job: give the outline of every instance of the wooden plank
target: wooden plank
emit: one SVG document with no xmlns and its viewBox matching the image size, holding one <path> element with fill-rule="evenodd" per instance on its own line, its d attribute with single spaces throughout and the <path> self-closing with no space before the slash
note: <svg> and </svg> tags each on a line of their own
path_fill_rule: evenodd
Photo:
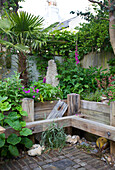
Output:
<svg viewBox="0 0 115 170">
<path fill-rule="evenodd" d="M 110 125 L 110 113 L 108 113 L 98 112 L 93 110 L 81 109 L 81 113 L 87 116 L 89 116 L 90 120 L 92 120 L 102 123 Z"/>
<path fill-rule="evenodd" d="M 111 102 L 110 105 L 110 125 L 115 126 L 115 101 L 113 102 Z M 111 141 L 110 142 L 110 153 L 115 155 L 115 142 Z"/>
<path fill-rule="evenodd" d="M 110 106 L 107 104 L 100 102 L 95 102 L 89 101 L 81 100 L 81 108 L 84 109 L 98 111 L 96 112 L 110 113 Z"/>
<path fill-rule="evenodd" d="M 0 126 L 0 134 L 4 133 L 6 129 Z"/>
<path fill-rule="evenodd" d="M 51 112 L 47 118 L 48 119 L 52 119 L 60 117 L 62 117 L 66 111 L 68 107 L 68 105 L 64 102 L 60 100 L 59 100 Z"/>
<path fill-rule="evenodd" d="M 38 133 L 44 131 L 48 128 L 50 124 L 54 123 L 58 123 L 56 124 L 60 127 L 67 127 L 71 126 L 71 116 L 69 116 L 67 117 L 58 118 L 54 119 L 50 119 L 38 121 L 30 122 L 26 123 L 26 127 L 32 130 L 33 134 Z M 6 129 L 5 133 L 6 139 L 10 134 L 14 133 L 18 135 L 20 134 L 12 128 L 10 127 Z"/>
<path fill-rule="evenodd" d="M 74 115 L 79 112 L 80 108 L 80 95 L 79 94 L 71 93 L 72 94 L 68 94 L 67 97 L 68 111 L 67 115 L 70 116 L 70 115 Z"/>
<path fill-rule="evenodd" d="M 22 99 L 22 106 L 23 110 L 27 112 L 28 116 L 24 116 L 23 119 L 24 120 L 27 122 L 28 122 L 32 121 L 30 122 L 34 121 L 34 100 L 29 98 L 26 98 Z"/>
<path fill-rule="evenodd" d="M 85 118 L 80 118 L 76 116 L 73 116 L 72 121 L 72 127 L 74 127 L 88 132 L 93 134 L 107 138 L 107 139 L 115 141 L 115 127 L 108 125 L 107 125 L 97 122 L 91 120 L 83 119 Z M 110 136 L 108 135 L 109 133 L 110 135 Z"/>
<path fill-rule="evenodd" d="M 45 111 L 40 111 L 36 113 L 35 111 L 34 113 L 34 119 L 35 121 L 40 120 L 46 119 L 52 110 L 49 110 Z"/>
<path fill-rule="evenodd" d="M 72 94 L 68 94 L 67 97 L 68 110 L 67 111 L 67 116 L 69 116 L 77 114 L 80 110 L 80 95 L 79 94 L 71 93 Z M 70 128 L 67 128 L 67 133 L 72 135 L 72 127 L 68 127 Z"/>
<path fill-rule="evenodd" d="M 39 102 L 41 103 L 35 103 L 34 112 L 34 120 L 36 121 L 37 120 L 41 120 L 46 119 L 54 107 L 58 101 L 57 100 L 55 101 L 51 101 L 53 102 L 47 101 L 43 103 Z M 67 102 L 67 100 L 61 100 L 64 101 L 66 104 Z"/>
</svg>

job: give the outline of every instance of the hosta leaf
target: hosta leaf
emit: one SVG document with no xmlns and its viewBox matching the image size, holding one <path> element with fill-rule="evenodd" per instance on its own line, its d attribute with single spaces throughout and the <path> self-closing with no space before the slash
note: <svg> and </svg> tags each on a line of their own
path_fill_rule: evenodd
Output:
<svg viewBox="0 0 115 170">
<path fill-rule="evenodd" d="M 3 120 L 4 118 L 4 116 L 1 112 L 0 114 L 0 120 Z"/>
<path fill-rule="evenodd" d="M 32 135 L 32 131 L 31 130 L 27 128 L 23 128 L 21 132 L 20 130 L 20 135 L 23 136 L 25 136 Z"/>
<path fill-rule="evenodd" d="M 9 145 L 8 149 L 13 156 L 19 156 L 19 152 L 16 146 L 10 145 Z"/>
<path fill-rule="evenodd" d="M 0 148 L 4 146 L 5 142 L 5 134 L 0 134 Z"/>
<path fill-rule="evenodd" d="M 28 116 L 27 112 L 25 111 L 20 111 L 20 114 L 23 116 Z"/>
<path fill-rule="evenodd" d="M 13 145 L 19 144 L 18 143 L 21 141 L 21 137 L 19 137 L 15 134 L 12 134 L 8 137 L 7 142 L 9 143 Z"/>
<path fill-rule="evenodd" d="M 31 140 L 26 137 L 24 137 L 23 139 L 22 137 L 21 143 L 25 145 L 26 148 L 28 148 L 32 147 L 33 143 Z"/>
</svg>

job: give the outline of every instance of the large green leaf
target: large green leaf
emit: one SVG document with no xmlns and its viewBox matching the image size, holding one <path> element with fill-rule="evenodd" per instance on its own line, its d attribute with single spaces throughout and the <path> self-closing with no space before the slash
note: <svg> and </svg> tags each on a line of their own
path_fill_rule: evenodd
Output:
<svg viewBox="0 0 115 170">
<path fill-rule="evenodd" d="M 15 134 L 12 134 L 8 137 L 7 142 L 9 143 L 13 145 L 19 144 L 18 143 L 21 141 L 21 137 L 19 137 Z"/>
<path fill-rule="evenodd" d="M 5 142 L 5 134 L 0 134 L 0 148 L 4 146 Z"/>
<path fill-rule="evenodd" d="M 16 146 L 10 145 L 9 145 L 8 149 L 13 156 L 19 156 L 19 152 Z"/>
<path fill-rule="evenodd" d="M 33 143 L 31 140 L 26 137 L 24 137 L 23 139 L 22 137 L 21 143 L 25 145 L 26 148 L 28 148 L 32 147 Z"/>
<path fill-rule="evenodd" d="M 13 126 L 12 126 L 15 130 L 20 131 L 22 127 L 19 121 L 20 120 L 15 120 L 17 121 L 13 122 Z"/>
<path fill-rule="evenodd" d="M 4 119 L 4 116 L 1 112 L 0 115 L 0 121 Z"/>
<path fill-rule="evenodd" d="M 1 97 L 0 95 L 0 102 L 4 102 L 8 97 Z"/>
<path fill-rule="evenodd" d="M 28 116 L 27 112 L 25 111 L 20 111 L 20 114 L 23 116 Z"/>
<path fill-rule="evenodd" d="M 25 136 L 32 135 L 32 131 L 31 130 L 27 128 L 23 128 L 21 132 L 20 130 L 20 135 L 23 136 Z"/>
<path fill-rule="evenodd" d="M 6 46 L 8 49 L 8 47 L 12 47 L 16 49 L 17 50 L 25 52 L 29 52 L 29 47 L 25 46 L 21 44 L 18 44 L 14 45 L 13 43 L 0 39 L 0 44 L 2 44 Z"/>
<path fill-rule="evenodd" d="M 11 109 L 11 104 L 8 103 L 10 102 L 3 102 L 5 103 L 0 103 L 0 110 L 3 111 L 7 111 Z"/>
<path fill-rule="evenodd" d="M 17 112 L 11 112 L 7 115 L 7 119 L 14 120 L 16 120 L 20 118 L 21 117 L 18 113 L 17 115 Z"/>
</svg>

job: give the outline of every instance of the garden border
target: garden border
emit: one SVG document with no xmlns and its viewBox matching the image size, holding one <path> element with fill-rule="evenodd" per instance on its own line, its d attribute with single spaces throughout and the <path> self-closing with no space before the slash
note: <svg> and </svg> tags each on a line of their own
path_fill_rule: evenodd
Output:
<svg viewBox="0 0 115 170">
<path fill-rule="evenodd" d="M 34 121 L 34 100 L 32 99 L 23 99 L 22 102 L 23 109 L 28 112 L 28 117 L 26 118 L 27 117 L 23 118 L 26 120 L 26 127 L 32 130 L 33 134 L 41 132 L 46 130 L 50 124 L 54 122 L 58 124 L 61 128 L 61 126 L 66 127 L 74 127 L 85 131 L 96 135 L 104 137 L 110 140 L 110 150 L 111 154 L 115 153 L 115 101 L 110 103 L 110 106 L 101 102 L 91 102 L 80 100 L 80 95 L 72 93 L 67 95 L 67 99 L 68 109 L 65 117 L 53 119 L 48 119 L 44 120 Z M 8 127 L 5 132 L 6 138 L 12 133 L 17 133 L 15 134 L 19 135 L 18 132 L 13 129 L 14 128 Z M 100 115 L 103 115 L 104 112 L 105 117 L 108 113 L 109 117 L 109 126 L 106 122 L 99 122 L 100 119 Z M 93 116 L 94 113 L 98 113 L 99 119 L 99 120 L 95 120 L 95 116 L 94 115 L 94 120 L 91 120 Z M 91 118 L 88 114 L 89 110 L 91 114 L 92 112 Z M 79 115 L 80 111 L 81 111 L 84 113 Z M 104 116 L 103 119 L 101 120 L 104 120 Z M 95 107 L 95 111 L 94 109 Z"/>
</svg>

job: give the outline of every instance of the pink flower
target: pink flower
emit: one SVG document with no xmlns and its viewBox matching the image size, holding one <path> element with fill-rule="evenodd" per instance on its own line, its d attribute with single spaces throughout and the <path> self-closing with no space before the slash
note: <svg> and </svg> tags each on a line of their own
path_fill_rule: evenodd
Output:
<svg viewBox="0 0 115 170">
<path fill-rule="evenodd" d="M 76 65 L 77 64 L 80 62 L 78 58 L 79 54 L 78 56 L 77 46 L 76 44 L 75 56 L 76 61 Z"/>
<path fill-rule="evenodd" d="M 35 90 L 32 91 L 35 92 Z"/>
<path fill-rule="evenodd" d="M 35 96 L 32 97 L 35 98 Z"/>
<path fill-rule="evenodd" d="M 39 89 L 36 89 L 36 93 L 40 92 L 39 91 Z"/>
</svg>

